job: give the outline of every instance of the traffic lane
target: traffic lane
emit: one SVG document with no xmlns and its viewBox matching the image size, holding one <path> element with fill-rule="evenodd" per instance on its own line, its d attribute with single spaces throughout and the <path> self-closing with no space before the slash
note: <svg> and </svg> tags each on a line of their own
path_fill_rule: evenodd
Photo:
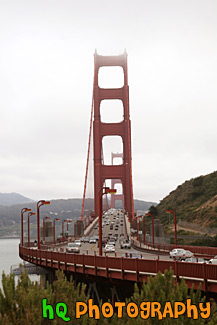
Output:
<svg viewBox="0 0 217 325">
<path fill-rule="evenodd" d="M 139 255 L 144 259 L 152 260 L 156 260 L 156 259 L 168 261 L 171 260 L 171 259 L 168 254 L 166 255 L 160 255 L 152 253 L 148 253 L 139 251 L 131 247 L 131 249 L 122 249 L 121 250 L 119 241 L 116 241 L 115 248 L 115 253 L 105 253 L 103 247 L 103 256 L 107 255 L 108 256 L 115 256 L 120 257 L 124 255 L 126 253 L 133 253 L 133 252 Z M 80 254 L 94 255 L 94 254 L 98 255 L 99 254 L 98 241 L 97 242 L 93 244 L 87 243 L 81 243 L 80 252 Z M 66 246 L 63 247 L 61 247 L 66 249 Z"/>
<path fill-rule="evenodd" d="M 123 214 L 119 212 L 118 216 L 116 211 L 114 214 L 110 214 L 109 213 L 108 218 L 102 218 L 102 222 L 106 223 L 106 220 L 109 220 L 109 225 L 105 224 L 103 228 L 102 229 L 102 237 L 114 237 L 115 234 L 119 234 L 115 245 L 115 253 L 106 253 L 107 256 L 116 256 L 120 257 L 126 253 L 134 252 L 142 256 L 142 258 L 146 259 L 155 260 L 159 258 L 161 260 L 170 260 L 170 258 L 168 254 L 164 255 L 160 255 L 152 253 L 138 251 L 136 248 L 126 249 L 121 249 L 120 246 L 120 239 L 124 240 L 128 239 L 127 238 L 125 223 L 125 219 Z M 98 245 L 98 241 L 94 244 L 84 243 L 83 242 L 80 248 L 80 253 L 83 254 L 90 254 L 90 255 L 99 253 Z M 98 229 L 94 229 L 96 228 L 98 224 L 93 228 L 88 237 L 92 237 L 100 235 Z M 112 231 L 110 227 L 113 221 L 114 222 Z M 118 225 L 118 229 L 116 231 L 115 228 L 116 225 Z M 104 250 L 103 248 L 103 255 L 105 255 Z M 120 236 L 122 234 L 125 236 Z"/>
<path fill-rule="evenodd" d="M 120 257 L 126 253 L 134 252 L 142 256 L 142 258 L 147 259 L 154 260 L 158 259 L 158 254 L 142 252 L 136 249 L 137 248 L 125 249 L 121 249 L 120 246 L 120 239 L 124 240 L 128 239 L 127 238 L 125 223 L 125 218 L 121 218 L 121 216 L 120 215 L 118 219 L 115 215 L 109 215 L 108 218 L 110 220 L 109 225 L 106 225 L 106 223 L 102 229 L 102 236 L 103 238 L 114 237 L 115 234 L 119 234 L 115 245 L 115 253 L 106 253 L 107 256 L 116 256 Z M 80 253 L 83 254 L 99 254 L 98 243 L 97 241 L 95 244 L 83 243 L 82 244 L 80 248 Z M 88 237 L 92 237 L 100 235 L 99 234 L 98 229 L 94 229 L 97 227 L 94 227 Z M 168 253 L 167 255 L 160 255 L 159 258 L 161 260 L 170 260 Z M 117 225 L 117 221 L 119 221 L 118 228 L 119 229 L 115 230 L 115 225 Z M 112 231 L 110 228 L 112 220 L 113 222 L 114 221 L 113 227 Z M 107 218 L 103 218 L 103 222 L 105 223 Z M 124 234 L 124 237 L 119 235 Z M 121 224 L 123 220 L 123 225 L 119 225 Z M 103 255 L 105 255 L 104 250 L 103 251 Z"/>
<path fill-rule="evenodd" d="M 126 253 L 131 253 L 135 252 L 136 254 L 141 255 L 143 259 L 154 260 L 158 259 L 159 257 L 159 260 L 163 260 L 167 261 L 171 260 L 168 254 L 166 255 L 162 255 L 147 253 L 142 252 L 137 250 L 133 248 L 129 249 L 121 249 L 119 244 L 120 243 L 116 242 L 115 249 L 115 253 L 107 253 L 105 254 L 103 249 L 103 255 L 111 256 L 115 256 L 120 257 Z M 83 254 L 87 254 L 91 255 L 96 254 L 98 255 L 99 251 L 98 246 L 98 241 L 96 244 L 82 243 L 82 244 L 80 248 L 80 253 Z"/>
</svg>

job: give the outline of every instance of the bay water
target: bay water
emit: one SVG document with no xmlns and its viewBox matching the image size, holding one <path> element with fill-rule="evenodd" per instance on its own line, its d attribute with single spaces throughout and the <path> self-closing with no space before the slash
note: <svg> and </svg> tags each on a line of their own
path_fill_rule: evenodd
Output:
<svg viewBox="0 0 217 325">
<path fill-rule="evenodd" d="M 23 261 L 19 256 L 19 247 L 20 239 L 18 238 L 13 238 L 11 239 L 0 239 L 0 286 L 2 289 L 2 273 L 4 270 L 5 274 L 9 274 L 10 272 L 11 266 L 15 265 L 18 267 L 21 262 L 23 265 Z M 39 281 L 40 276 L 35 275 L 31 275 L 30 278 L 33 281 Z"/>
</svg>

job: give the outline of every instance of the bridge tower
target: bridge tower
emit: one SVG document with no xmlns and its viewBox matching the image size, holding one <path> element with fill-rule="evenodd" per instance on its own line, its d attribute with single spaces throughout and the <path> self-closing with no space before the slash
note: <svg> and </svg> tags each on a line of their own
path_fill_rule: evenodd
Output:
<svg viewBox="0 0 217 325">
<path fill-rule="evenodd" d="M 124 210 L 129 213 L 130 218 L 134 217 L 133 193 L 132 178 L 131 155 L 131 127 L 129 113 L 129 91 L 127 71 L 127 54 L 125 50 L 124 54 L 116 56 L 103 56 L 99 55 L 95 51 L 94 60 L 94 110 L 93 133 L 94 157 L 94 190 L 95 210 L 95 214 L 98 215 L 98 208 L 99 192 L 103 185 L 106 179 L 117 179 L 121 180 L 123 186 L 124 204 Z M 107 165 L 103 164 L 102 155 L 102 141 L 104 136 L 119 136 L 122 138 L 123 146 L 123 161 L 121 165 Z M 122 88 L 100 88 L 98 82 L 99 69 L 106 66 L 118 66 L 122 67 L 124 75 L 124 84 Z M 123 121 L 116 123 L 105 123 L 101 121 L 100 110 L 100 105 L 102 100 L 112 100 L 115 99 L 121 100 L 123 105 Z"/>
<path fill-rule="evenodd" d="M 111 196 L 111 208 L 115 208 L 115 203 L 117 200 L 122 201 L 122 206 L 124 209 L 124 195 L 123 193 L 121 194 L 116 194 Z M 123 153 L 113 153 L 112 151 L 111 156 L 111 164 L 114 165 L 114 158 L 122 158 L 122 164 L 123 162 Z M 122 184 L 122 181 L 119 179 L 112 179 L 111 182 L 111 188 L 114 189 L 116 184 Z"/>
</svg>

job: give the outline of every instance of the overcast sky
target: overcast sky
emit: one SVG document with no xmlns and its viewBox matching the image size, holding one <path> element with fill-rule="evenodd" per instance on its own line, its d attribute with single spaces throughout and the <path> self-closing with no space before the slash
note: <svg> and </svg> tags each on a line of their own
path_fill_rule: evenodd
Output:
<svg viewBox="0 0 217 325">
<path fill-rule="evenodd" d="M 0 192 L 16 192 L 33 199 L 49 199 L 82 197 L 84 181 L 92 93 L 93 73 L 93 56 L 95 49 L 102 55 L 122 54 L 125 48 L 128 54 L 128 79 L 130 90 L 130 112 L 132 127 L 132 158 L 134 198 L 158 202 L 184 181 L 194 177 L 210 173 L 217 169 L 217 90 L 217 0 L 90 0 L 83 1 L 67 0 L 0 0 L 0 97 L 1 117 Z M 100 81 L 102 87 L 119 85 L 119 70 L 114 68 L 114 77 L 105 70 L 101 72 Z M 123 114 L 118 104 L 108 113 L 108 106 L 102 107 L 102 118 L 114 120 Z M 120 142 L 104 141 L 105 160 L 109 162 L 111 145 L 114 152 L 120 151 Z"/>
</svg>

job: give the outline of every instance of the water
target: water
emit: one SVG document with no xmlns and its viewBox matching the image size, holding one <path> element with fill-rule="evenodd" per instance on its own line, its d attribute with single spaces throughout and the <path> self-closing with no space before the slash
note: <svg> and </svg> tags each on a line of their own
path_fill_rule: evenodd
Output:
<svg viewBox="0 0 217 325">
<path fill-rule="evenodd" d="M 11 265 L 17 265 L 17 266 L 21 263 L 23 263 L 23 261 L 19 256 L 19 246 L 20 240 L 19 238 L 16 238 L 12 239 L 0 239 L 0 287 L 2 287 L 1 285 L 2 273 L 4 270 L 5 274 L 9 274 Z M 39 276 L 35 275 L 30 275 L 31 280 L 35 281 L 39 280 Z"/>
<path fill-rule="evenodd" d="M 11 273 L 10 272 L 10 266 L 12 265 L 16 265 L 20 263 L 22 263 L 22 259 L 19 258 L 19 245 L 20 239 L 16 238 L 14 239 L 0 239 L 0 275 L 1 275 L 3 271 L 7 274 Z"/>
</svg>

